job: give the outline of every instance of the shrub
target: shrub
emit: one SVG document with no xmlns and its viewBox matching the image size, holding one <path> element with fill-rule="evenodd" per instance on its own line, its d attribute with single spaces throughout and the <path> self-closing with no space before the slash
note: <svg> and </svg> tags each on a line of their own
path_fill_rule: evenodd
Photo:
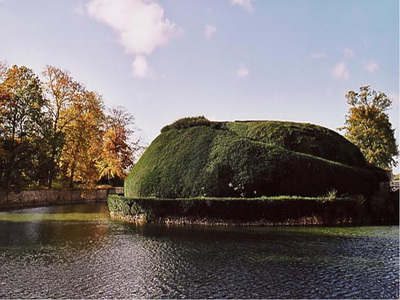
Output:
<svg viewBox="0 0 400 300">
<path fill-rule="evenodd" d="M 166 132 L 173 129 L 184 129 L 197 126 L 209 126 L 211 125 L 211 121 L 210 121 L 206 118 L 203 116 L 199 116 L 197 117 L 189 117 L 180 119 L 171 124 L 166 126 L 161 129 L 161 132 Z"/>
</svg>

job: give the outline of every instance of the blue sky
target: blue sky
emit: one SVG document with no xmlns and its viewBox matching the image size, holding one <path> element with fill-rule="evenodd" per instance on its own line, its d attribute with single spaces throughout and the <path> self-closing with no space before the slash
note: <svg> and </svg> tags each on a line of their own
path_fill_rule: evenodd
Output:
<svg viewBox="0 0 400 300">
<path fill-rule="evenodd" d="M 106 106 L 125 106 L 133 114 L 145 140 L 149 143 L 156 137 L 163 126 L 181 117 L 203 115 L 214 120 L 261 119 L 285 120 L 315 123 L 335 130 L 343 125 L 348 106 L 344 96 L 347 90 L 356 90 L 363 85 L 370 85 L 373 89 L 385 92 L 395 101 L 389 114 L 398 136 L 399 120 L 399 4 L 397 0 L 354 1 L 350 0 L 204 0 L 191 1 L 181 0 L 148 1 L 144 0 L 28 0 L 0 0 L 0 59 L 12 64 L 25 65 L 32 68 L 39 74 L 46 64 L 69 70 L 74 78 L 103 95 Z"/>
</svg>

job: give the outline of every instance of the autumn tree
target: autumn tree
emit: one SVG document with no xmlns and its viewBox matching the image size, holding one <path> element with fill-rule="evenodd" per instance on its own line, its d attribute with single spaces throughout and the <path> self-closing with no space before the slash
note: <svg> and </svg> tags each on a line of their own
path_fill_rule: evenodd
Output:
<svg viewBox="0 0 400 300">
<path fill-rule="evenodd" d="M 383 168 L 387 168 L 396 165 L 394 158 L 399 154 L 395 139 L 394 130 L 389 120 L 389 116 L 386 112 L 390 107 L 392 103 L 391 99 L 384 93 L 371 90 L 370 86 L 363 86 L 358 93 L 353 91 L 347 91 L 346 96 L 347 102 L 350 106 L 348 113 L 346 116 L 345 126 L 341 129 L 346 129 L 345 137 L 358 146 L 368 162 L 373 165 Z"/>
<path fill-rule="evenodd" d="M 19 186 L 24 179 L 35 180 L 39 176 L 36 171 L 40 170 L 40 160 L 39 156 L 43 154 L 41 146 L 45 143 L 45 137 L 42 130 L 47 126 L 47 120 L 45 116 L 45 101 L 42 95 L 41 84 L 39 79 L 31 69 L 14 65 L 5 72 L 4 79 L 0 85 L 0 131 L 2 144 L 1 169 L 0 179 L 8 189 L 12 184 Z"/>
<path fill-rule="evenodd" d="M 8 138 L 7 131 L 8 125 L 6 122 L 6 116 L 8 112 L 7 108 L 12 100 L 12 95 L 8 92 L 3 83 L 1 83 L 0 86 L 0 185 L 4 184 L 6 174 L 5 174 L 7 162 L 7 157 L 8 153 L 5 149 L 5 143 Z"/>
<path fill-rule="evenodd" d="M 97 94 L 87 90 L 81 86 L 73 98 L 70 106 L 63 113 L 62 118 L 70 117 L 70 120 L 65 126 L 63 130 L 64 136 L 64 145 L 61 153 L 60 164 L 62 175 L 68 179 L 70 188 L 77 182 L 91 186 L 98 180 L 99 174 L 97 166 L 96 166 L 101 154 L 102 144 L 103 129 L 105 117 L 103 110 L 103 99 Z"/>
<path fill-rule="evenodd" d="M 0 61 L 0 82 L 4 80 L 8 69 L 8 66 L 6 62 L 4 61 Z"/>
<path fill-rule="evenodd" d="M 0 61 L 0 184 L 8 188 L 12 185 L 20 185 L 24 182 L 51 186 L 56 178 L 72 187 L 76 182 L 90 187 L 101 178 L 124 178 L 128 169 L 133 165 L 134 155 L 139 148 L 139 141 L 132 140 L 133 128 L 133 117 L 122 108 L 113 108 L 105 117 L 102 97 L 97 93 L 87 90 L 83 85 L 72 78 L 69 72 L 50 66 L 46 66 L 43 72 L 43 83 L 30 68 L 14 66 L 8 69 L 7 64 Z"/>
<path fill-rule="evenodd" d="M 62 151 L 65 143 L 65 131 L 67 126 L 68 126 L 83 114 L 79 109 L 83 92 L 82 93 L 83 88 L 81 84 L 73 80 L 68 71 L 59 69 L 52 66 L 46 66 L 43 71 L 44 81 L 44 88 L 45 96 L 48 101 L 47 105 L 48 111 L 48 116 L 51 121 L 51 126 L 49 130 L 49 137 L 48 141 L 51 147 L 49 162 L 47 165 L 47 184 L 50 188 L 54 180 L 58 173 Z"/>
<path fill-rule="evenodd" d="M 103 141 L 102 152 L 101 157 L 97 165 L 100 173 L 100 178 L 107 178 L 108 183 L 113 178 L 125 179 L 127 171 L 132 167 L 135 159 L 135 156 L 141 148 L 139 139 L 134 139 L 133 136 L 135 132 L 134 127 L 135 124 L 133 116 L 123 107 L 116 107 L 108 110 L 105 126 L 105 131 Z"/>
<path fill-rule="evenodd" d="M 73 80 L 69 72 L 47 65 L 43 73 L 45 80 L 45 90 L 48 101 L 48 112 L 52 123 L 50 143 L 51 147 L 51 162 L 48 172 L 48 181 L 50 188 L 54 178 L 58 175 L 63 180 L 71 187 L 77 182 L 87 185 L 93 185 L 95 181 L 102 177 L 112 178 L 116 176 L 123 178 L 125 170 L 132 164 L 132 156 L 135 146 L 130 140 L 131 131 L 128 127 L 133 121 L 132 116 L 120 109 L 112 109 L 107 117 L 105 117 L 102 97 L 84 88 L 82 84 Z"/>
<path fill-rule="evenodd" d="M 10 100 L 11 95 L 10 94 L 5 88 L 6 87 L 2 84 L 5 78 L 8 68 L 7 63 L 4 61 L 0 61 L 0 116 L 3 116 L 6 111 L 6 105 Z M 3 122 L 0 122 L 0 171 L 2 168 L 2 160 L 1 158 L 6 154 L 4 150 L 4 145 L 5 127 Z M 0 177 L 0 181 L 1 183 L 1 179 Z"/>
</svg>

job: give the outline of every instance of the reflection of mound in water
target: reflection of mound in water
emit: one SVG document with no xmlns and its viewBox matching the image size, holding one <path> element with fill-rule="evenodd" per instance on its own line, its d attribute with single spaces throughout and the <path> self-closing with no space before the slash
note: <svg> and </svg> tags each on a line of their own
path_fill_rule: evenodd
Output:
<svg viewBox="0 0 400 300">
<path fill-rule="evenodd" d="M 316 125 L 286 122 L 266 121 L 212 122 L 202 117 L 182 119 L 163 128 L 161 134 L 155 139 L 142 156 L 125 182 L 125 196 L 130 197 L 196 197 L 200 196 L 221 197 L 259 197 L 265 195 L 294 195 L 311 196 L 324 195 L 330 190 L 337 190 L 338 194 L 346 193 L 370 195 L 379 190 L 379 181 L 387 181 L 386 175 L 381 169 L 367 167 L 364 159 L 357 147 L 338 134 L 330 130 Z"/>
</svg>

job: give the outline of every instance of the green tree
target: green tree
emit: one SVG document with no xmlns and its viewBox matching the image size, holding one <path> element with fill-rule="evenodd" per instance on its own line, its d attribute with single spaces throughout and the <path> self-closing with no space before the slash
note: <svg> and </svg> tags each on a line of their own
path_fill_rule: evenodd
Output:
<svg viewBox="0 0 400 300">
<path fill-rule="evenodd" d="M 385 93 L 371 90 L 370 86 L 361 86 L 359 92 L 349 91 L 346 94 L 347 102 L 350 106 L 345 122 L 345 126 L 340 129 L 346 129 L 345 137 L 360 148 L 368 163 L 382 168 L 386 168 L 397 165 L 394 158 L 399 154 L 395 139 L 394 130 L 389 120 L 389 115 L 385 112 L 391 107 L 392 101 Z"/>
<path fill-rule="evenodd" d="M 46 141 L 43 130 L 47 125 L 47 120 L 45 116 L 45 101 L 42 93 L 40 80 L 31 69 L 14 65 L 5 72 L 4 79 L 0 85 L 0 130 L 2 145 L 1 168 L 2 172 L 0 179 L 5 187 L 9 188 L 13 185 L 21 185 L 25 180 L 29 181 L 38 180 L 41 160 L 39 156 L 46 156 L 41 146 Z"/>
</svg>

